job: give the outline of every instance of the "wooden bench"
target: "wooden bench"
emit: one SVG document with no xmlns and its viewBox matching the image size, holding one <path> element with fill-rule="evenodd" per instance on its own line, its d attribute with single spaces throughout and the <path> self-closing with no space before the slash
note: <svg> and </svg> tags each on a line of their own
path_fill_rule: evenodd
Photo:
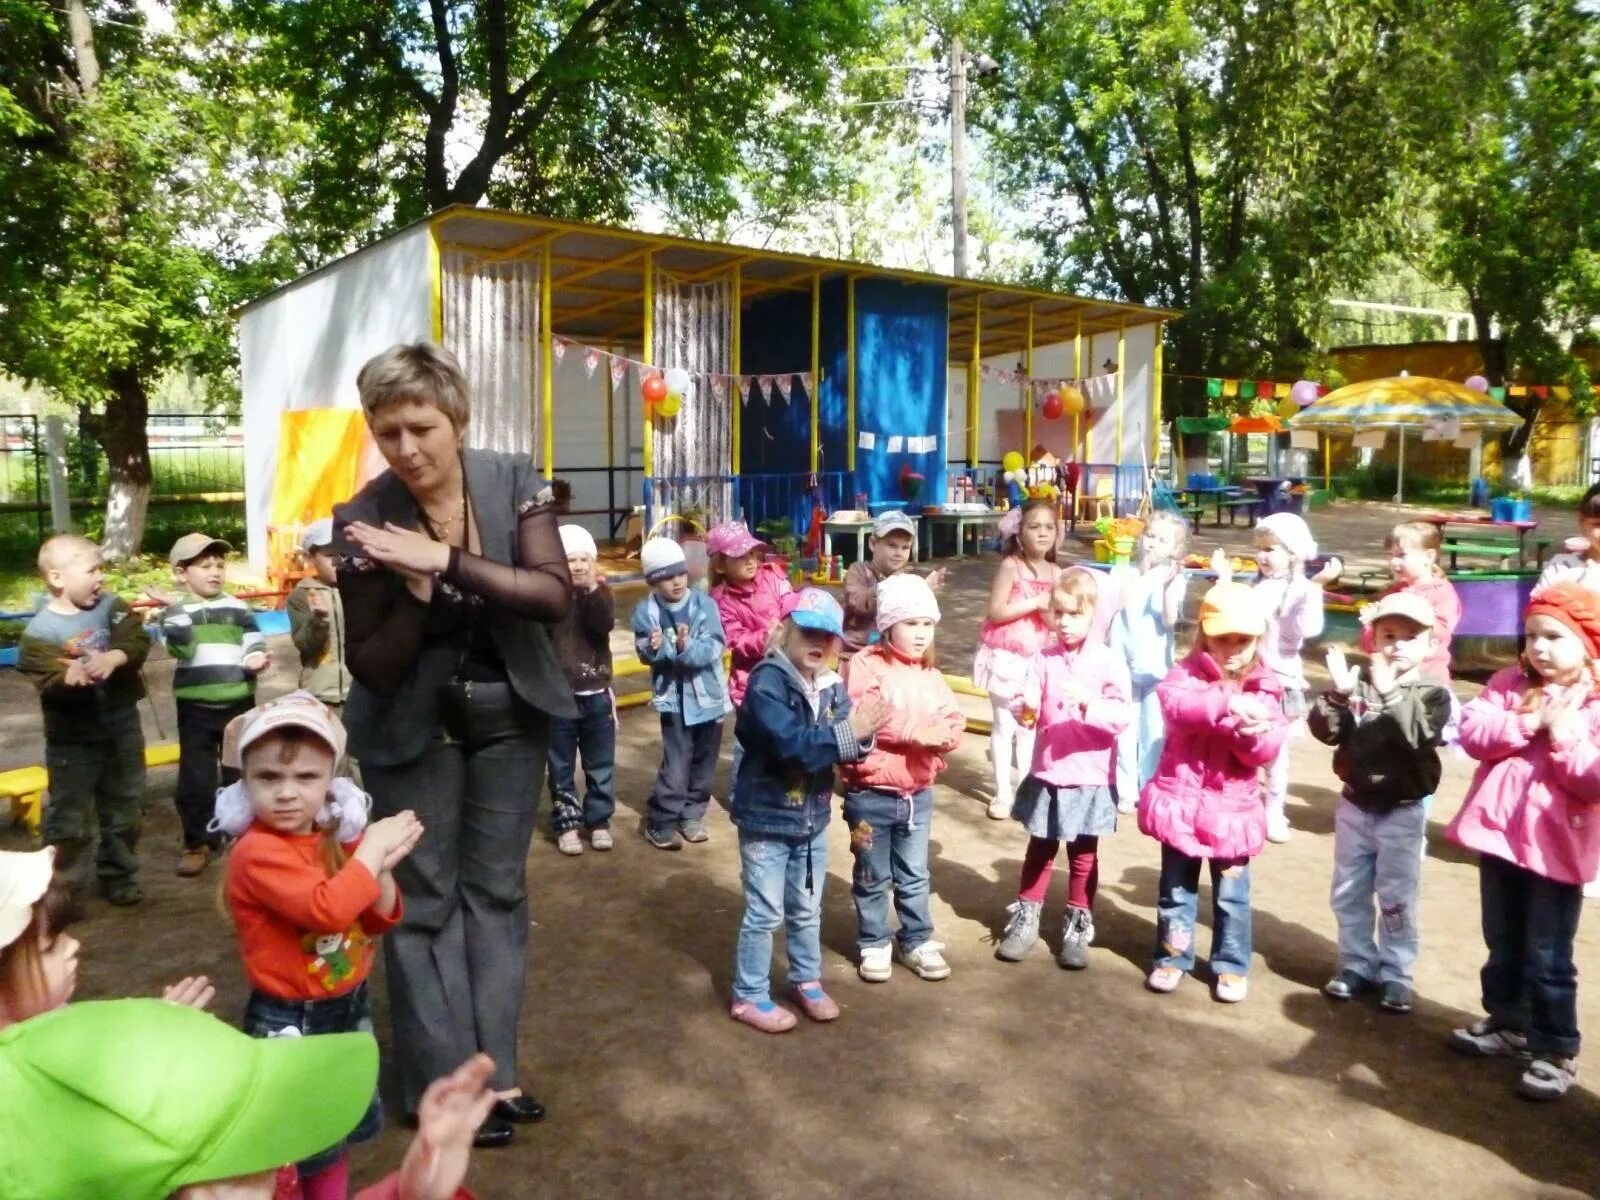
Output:
<svg viewBox="0 0 1600 1200">
<path fill-rule="evenodd" d="M 1219 500 L 1217 504 L 1217 526 L 1221 525 L 1222 510 L 1227 508 L 1230 528 L 1235 526 L 1235 514 L 1243 508 L 1248 520 L 1253 524 L 1257 517 L 1257 511 L 1266 503 L 1259 497 L 1242 497 Z"/>
<path fill-rule="evenodd" d="M 1475 557 L 1497 560 L 1503 568 L 1510 568 L 1514 560 L 1517 570 L 1524 567 L 1524 546 L 1521 540 L 1513 538 L 1494 538 L 1451 537 L 1441 542 L 1441 550 L 1448 555 L 1450 571 L 1459 571 L 1458 556 L 1463 554 Z M 1536 556 L 1536 569 L 1542 569 L 1543 560 L 1550 543 L 1550 539 L 1537 539 L 1534 545 Z"/>
<path fill-rule="evenodd" d="M 49 787 L 49 776 L 45 766 L 33 765 L 0 773 L 0 797 L 10 802 L 13 820 L 21 820 L 30 835 L 37 837 L 41 830 L 45 796 Z M 178 743 L 172 742 L 147 746 L 144 755 L 147 769 L 178 764 L 180 755 Z"/>
</svg>

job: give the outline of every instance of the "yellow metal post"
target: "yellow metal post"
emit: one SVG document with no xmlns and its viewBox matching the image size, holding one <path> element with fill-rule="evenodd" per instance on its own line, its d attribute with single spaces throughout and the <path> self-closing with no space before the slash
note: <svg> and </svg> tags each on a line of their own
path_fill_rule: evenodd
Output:
<svg viewBox="0 0 1600 1200">
<path fill-rule="evenodd" d="M 1115 387 L 1116 421 L 1115 425 L 1116 437 L 1116 446 L 1115 463 L 1119 468 L 1122 462 L 1124 403 L 1125 355 L 1126 345 L 1124 324 L 1119 321 L 1117 348 L 1117 375 Z"/>
<path fill-rule="evenodd" d="M 980 373 L 982 310 L 982 293 L 975 296 L 973 340 L 968 369 L 967 396 L 967 463 L 969 470 L 975 471 L 979 462 L 979 438 L 981 415 L 981 378 Z"/>
<path fill-rule="evenodd" d="M 1026 322 L 1026 337 L 1024 351 L 1023 369 L 1025 377 L 1022 390 L 1023 404 L 1024 445 L 1022 451 L 1025 459 L 1031 456 L 1033 444 L 1033 392 L 1031 380 L 1033 373 L 1034 313 L 1034 304 L 1030 301 L 1027 307 Z"/>
<path fill-rule="evenodd" d="M 441 251 L 437 221 L 431 221 L 429 226 L 428 259 L 430 290 L 430 324 L 432 341 L 442 344 L 443 336 L 443 288 Z"/>
<path fill-rule="evenodd" d="M 811 385 L 808 400 L 811 408 L 810 419 L 810 469 L 814 474 L 820 470 L 820 407 L 818 394 L 820 390 L 820 273 L 812 275 L 811 350 Z"/>
<path fill-rule="evenodd" d="M 644 258 L 643 281 L 643 309 L 641 362 L 653 365 L 654 300 L 654 269 L 653 251 Z M 647 488 L 653 471 L 653 428 L 649 405 L 644 402 L 641 392 L 641 408 L 643 419 L 643 436 L 642 447 L 643 471 Z M 647 510 L 646 516 L 647 522 L 650 515 Z"/>
<path fill-rule="evenodd" d="M 856 317 L 855 300 L 856 278 L 851 274 L 846 282 L 847 318 L 846 369 L 847 407 L 846 456 L 848 469 L 853 473 L 856 467 L 856 406 L 857 402 L 856 349 Z"/>
<path fill-rule="evenodd" d="M 742 403 L 738 388 L 737 376 L 741 370 L 742 344 L 742 265 L 737 262 L 733 265 L 732 286 L 731 370 L 734 376 L 730 381 L 729 395 L 732 407 L 731 420 L 731 461 L 730 474 L 736 477 L 740 472 L 742 428 Z"/>
<path fill-rule="evenodd" d="M 548 481 L 554 478 L 553 365 L 552 322 L 553 292 L 551 270 L 551 243 L 547 240 L 544 245 L 541 263 L 540 301 L 541 415 L 543 450 L 542 460 L 543 476 Z"/>
<path fill-rule="evenodd" d="M 1082 316 L 1080 312 L 1077 316 L 1073 344 L 1073 368 L 1074 386 L 1079 389 L 1080 398 L 1083 398 L 1082 385 L 1083 376 L 1082 363 Z M 1087 456 L 1082 447 L 1082 408 L 1073 417 L 1073 459 L 1082 462 L 1087 460 Z"/>
<path fill-rule="evenodd" d="M 1159 462 L 1162 438 L 1163 367 L 1164 363 L 1164 322 L 1159 322 L 1155 325 L 1152 376 L 1152 410 L 1151 465 L 1156 466 Z"/>
<path fill-rule="evenodd" d="M 1326 433 L 1322 437 L 1324 456 L 1324 482 L 1326 491 L 1331 491 L 1331 440 Z"/>
<path fill-rule="evenodd" d="M 608 479 L 610 476 L 610 470 L 615 468 L 615 444 L 614 413 L 615 391 L 612 375 L 608 364 L 603 368 L 606 405 L 606 427 Z M 608 354 L 611 348 L 608 342 L 607 348 Z"/>
</svg>

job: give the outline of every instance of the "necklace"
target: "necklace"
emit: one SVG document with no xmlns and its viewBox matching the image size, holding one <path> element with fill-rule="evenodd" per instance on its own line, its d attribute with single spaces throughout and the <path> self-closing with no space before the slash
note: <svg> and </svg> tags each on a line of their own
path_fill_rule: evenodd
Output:
<svg viewBox="0 0 1600 1200">
<path fill-rule="evenodd" d="M 437 540 L 450 541 L 456 528 L 464 519 L 466 512 L 466 496 L 464 488 L 455 506 L 456 511 L 447 519 L 437 517 L 424 505 L 420 505 L 426 522 Z"/>
</svg>

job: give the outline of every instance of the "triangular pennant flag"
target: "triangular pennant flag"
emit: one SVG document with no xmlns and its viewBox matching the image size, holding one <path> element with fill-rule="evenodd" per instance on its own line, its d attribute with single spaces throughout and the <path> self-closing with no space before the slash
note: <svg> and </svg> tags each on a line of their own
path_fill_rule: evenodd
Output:
<svg viewBox="0 0 1600 1200">
<path fill-rule="evenodd" d="M 1549 393 L 1549 388 L 1545 385 L 1535 385 L 1530 387 L 1530 391 L 1533 396 L 1542 400 L 1547 398 Z"/>
<path fill-rule="evenodd" d="M 719 402 L 726 397 L 728 377 L 720 374 L 710 375 L 711 391 L 714 399 Z"/>
<path fill-rule="evenodd" d="M 1513 397 L 1521 397 L 1527 395 L 1527 386 L 1519 384 L 1509 386 L 1509 394 Z"/>
<path fill-rule="evenodd" d="M 736 377 L 736 383 L 743 404 L 748 405 L 750 397 L 752 382 L 752 376 L 741 374 Z"/>
<path fill-rule="evenodd" d="M 1256 393 L 1258 397 L 1265 399 L 1273 398 L 1274 394 L 1274 386 L 1272 381 L 1268 380 L 1258 380 L 1256 383 Z"/>
<path fill-rule="evenodd" d="M 1224 379 L 1222 382 L 1222 395 L 1226 397 L 1234 397 L 1240 395 L 1240 381 L 1233 379 Z"/>
<path fill-rule="evenodd" d="M 762 375 L 758 377 L 758 385 L 764 401 L 770 404 L 774 380 L 772 375 Z"/>
<path fill-rule="evenodd" d="M 616 356 L 612 356 L 610 364 L 610 370 L 613 386 L 620 386 L 627 374 L 628 366 L 628 359 Z"/>
<path fill-rule="evenodd" d="M 1554 398 L 1560 401 L 1567 401 L 1571 399 L 1572 392 L 1570 386 L 1559 385 L 1552 387 L 1551 392 Z"/>
<path fill-rule="evenodd" d="M 1490 388 L 1489 393 L 1492 399 L 1499 401 L 1505 401 L 1508 390 L 1503 386 L 1495 386 Z"/>
<path fill-rule="evenodd" d="M 801 385 L 808 397 L 813 396 L 813 378 L 810 371 L 800 374 L 799 379 Z"/>
<path fill-rule="evenodd" d="M 1223 380 L 1220 378 L 1208 378 L 1206 381 L 1206 393 L 1209 398 L 1220 398 L 1223 394 Z"/>
<path fill-rule="evenodd" d="M 1292 397 L 1292 384 L 1285 382 L 1278 382 L 1273 385 L 1274 389 L 1273 394 L 1276 399 L 1288 399 Z"/>
<path fill-rule="evenodd" d="M 776 377 L 775 382 L 781 396 L 786 404 L 790 402 L 793 383 L 793 374 L 785 373 Z"/>
<path fill-rule="evenodd" d="M 552 338 L 552 352 L 555 364 L 559 365 L 562 363 L 566 349 L 566 340 L 558 336 Z"/>
<path fill-rule="evenodd" d="M 1253 399 L 1256 395 L 1256 382 L 1252 380 L 1246 379 L 1238 382 L 1238 394 L 1241 399 Z"/>
<path fill-rule="evenodd" d="M 584 360 L 584 365 L 587 377 L 591 379 L 600 361 L 600 352 L 591 347 L 585 349 Z"/>
</svg>

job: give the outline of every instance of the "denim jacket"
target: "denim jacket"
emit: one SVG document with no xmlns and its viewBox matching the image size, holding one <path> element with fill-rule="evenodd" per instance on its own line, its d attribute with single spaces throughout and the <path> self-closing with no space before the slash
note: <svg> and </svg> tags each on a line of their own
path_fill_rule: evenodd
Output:
<svg viewBox="0 0 1600 1200">
<path fill-rule="evenodd" d="M 724 671 L 725 636 L 716 604 L 707 596 L 691 589 L 686 596 L 685 607 L 676 615 L 653 593 L 635 608 L 631 621 L 638 657 L 651 668 L 653 698 L 652 707 L 659 713 L 680 713 L 684 724 L 692 726 L 719 720 L 731 709 Z M 688 626 L 687 647 L 679 653 L 674 632 L 676 624 Z M 663 635 L 659 650 L 650 649 L 651 632 L 658 627 Z"/>
<path fill-rule="evenodd" d="M 826 825 L 830 815 L 835 764 L 860 761 L 871 747 L 858 743 L 847 721 L 852 707 L 843 681 L 835 672 L 821 672 L 809 689 L 787 656 L 774 648 L 752 669 L 735 731 L 743 750 L 741 767 L 733 788 L 730 819 L 743 832 L 782 836 L 810 836 Z"/>
</svg>

